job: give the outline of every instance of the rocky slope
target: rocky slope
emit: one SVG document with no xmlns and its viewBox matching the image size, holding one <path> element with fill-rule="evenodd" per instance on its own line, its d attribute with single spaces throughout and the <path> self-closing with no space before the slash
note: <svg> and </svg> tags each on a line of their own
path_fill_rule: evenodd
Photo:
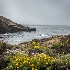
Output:
<svg viewBox="0 0 70 70">
<path fill-rule="evenodd" d="M 34 28 L 26 27 L 20 24 L 18 24 L 14 22 L 9 19 L 6 18 L 2 16 L 0 16 L 0 33 L 11 32 L 26 31 L 36 31 L 36 29 Z"/>
</svg>

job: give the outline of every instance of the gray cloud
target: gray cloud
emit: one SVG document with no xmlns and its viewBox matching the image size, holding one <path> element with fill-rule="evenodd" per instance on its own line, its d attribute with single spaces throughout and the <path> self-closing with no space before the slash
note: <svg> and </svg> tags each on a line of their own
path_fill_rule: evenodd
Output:
<svg viewBox="0 0 70 70">
<path fill-rule="evenodd" d="M 47 24 L 51 25 L 55 24 L 58 25 L 63 24 L 61 25 L 65 24 L 63 25 L 69 25 L 70 21 L 70 0 L 0 0 L 0 15 L 2 15 L 8 18 L 9 18 L 14 21 L 18 23 L 27 24 L 40 24 L 44 25 L 42 24 L 49 25 Z"/>
</svg>

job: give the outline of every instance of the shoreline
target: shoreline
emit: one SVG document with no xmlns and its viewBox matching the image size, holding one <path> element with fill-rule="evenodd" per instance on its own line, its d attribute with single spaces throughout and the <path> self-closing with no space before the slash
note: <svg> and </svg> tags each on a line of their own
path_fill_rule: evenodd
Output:
<svg viewBox="0 0 70 70">
<path fill-rule="evenodd" d="M 55 35 L 51 37 L 39 39 L 34 39 L 30 41 L 23 42 L 16 45 L 19 45 L 26 44 L 24 45 L 28 44 L 32 44 L 30 43 L 34 41 L 35 42 L 40 42 L 41 45 L 50 47 L 51 45 L 49 44 L 56 43 L 57 43 L 63 38 L 70 36 L 70 34 L 66 35 Z"/>
<path fill-rule="evenodd" d="M 47 38 L 42 38 L 42 39 L 33 39 L 31 41 L 25 41 L 25 42 L 22 42 L 18 44 L 15 44 L 16 46 L 19 46 L 19 45 L 25 45 L 24 47 L 26 46 L 26 47 L 34 41 L 34 42 L 39 42 L 41 46 L 42 45 L 42 46 L 48 46 L 48 47 L 51 47 L 52 43 L 58 43 L 62 38 L 67 38 L 68 36 L 70 36 L 70 34 L 67 34 L 67 35 L 55 35 Z M 13 44 L 10 44 L 5 42 L 7 44 L 14 46 Z M 0 41 L 0 42 L 3 42 L 3 41 Z M 27 45 L 27 46 L 26 45 Z"/>
</svg>

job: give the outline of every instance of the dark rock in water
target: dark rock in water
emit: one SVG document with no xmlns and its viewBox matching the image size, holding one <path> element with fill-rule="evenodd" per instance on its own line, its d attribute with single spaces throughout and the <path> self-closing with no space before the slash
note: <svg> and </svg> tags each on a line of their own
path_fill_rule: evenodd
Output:
<svg viewBox="0 0 70 70">
<path fill-rule="evenodd" d="M 18 24 L 14 22 L 9 19 L 6 18 L 2 16 L 0 16 L 0 33 L 12 32 L 25 31 L 36 31 L 36 28 L 31 28 L 27 26 L 27 27 L 24 26 L 20 24 Z"/>
</svg>

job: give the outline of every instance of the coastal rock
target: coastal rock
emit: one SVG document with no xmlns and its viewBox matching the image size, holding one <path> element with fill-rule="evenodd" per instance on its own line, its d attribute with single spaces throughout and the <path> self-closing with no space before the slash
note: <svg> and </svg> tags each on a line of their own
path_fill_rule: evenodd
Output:
<svg viewBox="0 0 70 70">
<path fill-rule="evenodd" d="M 24 26 L 20 24 L 18 24 L 14 22 L 9 19 L 6 18 L 2 16 L 0 16 L 0 33 L 12 32 L 25 31 L 36 31 L 36 28 L 31 28 L 27 26 L 27 27 Z"/>
</svg>

